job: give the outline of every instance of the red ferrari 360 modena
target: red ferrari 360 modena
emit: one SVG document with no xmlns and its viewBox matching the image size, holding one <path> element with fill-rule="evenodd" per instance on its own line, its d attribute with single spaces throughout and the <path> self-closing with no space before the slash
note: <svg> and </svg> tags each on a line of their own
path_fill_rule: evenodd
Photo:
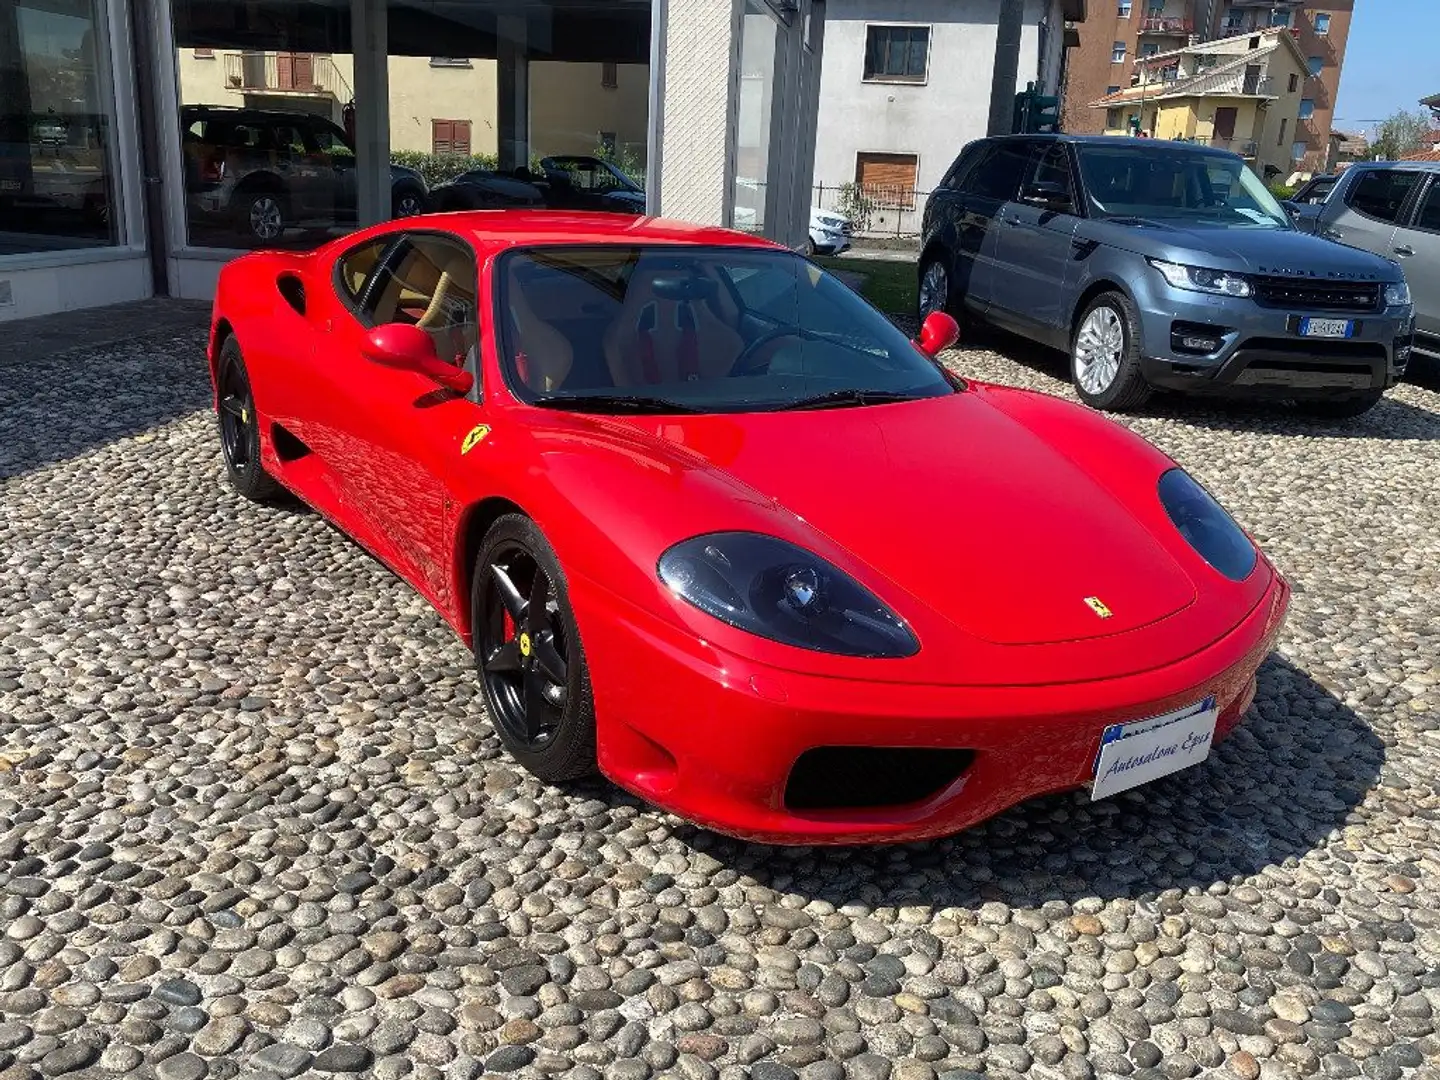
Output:
<svg viewBox="0 0 1440 1080">
<path fill-rule="evenodd" d="M 932 314 L 915 343 L 845 285 L 790 250 L 728 231 L 611 215 L 482 212 L 403 219 L 353 234 L 308 254 L 254 253 L 221 272 L 209 350 L 225 467 L 236 490 L 258 500 L 289 488 L 401 575 L 472 645 L 490 721 L 510 753 L 537 776 L 557 783 L 595 770 L 659 806 L 722 832 L 781 844 L 909 840 L 952 833 L 1031 796 L 1085 786 L 1099 799 L 1197 763 L 1241 720 L 1286 612 L 1288 585 L 1208 493 L 1158 450 L 1109 419 L 1049 396 L 958 379 L 933 358 L 956 337 L 953 319 Z"/>
</svg>

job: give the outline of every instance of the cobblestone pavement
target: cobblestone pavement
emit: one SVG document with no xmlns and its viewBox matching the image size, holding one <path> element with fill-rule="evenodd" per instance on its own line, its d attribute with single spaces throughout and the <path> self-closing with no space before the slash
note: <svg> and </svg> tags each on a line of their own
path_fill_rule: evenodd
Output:
<svg viewBox="0 0 1440 1080">
<path fill-rule="evenodd" d="M 66 1075 L 471 1077 L 484 1070 L 528 1076 L 903 1080 L 987 1077 L 1363 1076 L 1375 1080 L 1440 1076 L 1440 855 L 1440 392 L 1407 384 L 1362 422 L 1329 428 L 1271 410 L 1165 405 L 1126 422 L 1186 463 L 1251 528 L 1297 586 L 1291 622 L 1246 725 L 1199 768 L 1101 804 L 1079 794 L 1040 799 L 946 842 L 854 851 L 761 848 L 704 833 L 596 782 L 566 792 L 536 784 L 502 753 L 484 718 L 469 655 L 420 599 L 312 513 L 248 506 L 223 487 L 197 332 L 29 359 L 0 354 L 0 1078 Z M 1066 393 L 1050 355 L 1007 344 L 1005 356 L 973 348 L 951 356 L 961 372 Z"/>
</svg>

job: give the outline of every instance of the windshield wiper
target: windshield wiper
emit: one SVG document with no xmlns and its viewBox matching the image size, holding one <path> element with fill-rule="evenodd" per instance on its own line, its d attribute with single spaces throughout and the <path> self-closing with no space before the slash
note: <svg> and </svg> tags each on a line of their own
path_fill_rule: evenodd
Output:
<svg viewBox="0 0 1440 1080">
<path fill-rule="evenodd" d="M 533 403 L 536 407 L 610 413 L 664 414 L 669 413 L 696 413 L 702 411 L 691 406 L 663 398 L 646 396 L 610 395 L 555 394 L 538 399 Z"/>
<path fill-rule="evenodd" d="M 829 392 L 777 406 L 775 411 L 793 411 L 860 406 L 916 400 L 925 395 L 911 391 L 877 390 L 849 388 Z"/>
</svg>

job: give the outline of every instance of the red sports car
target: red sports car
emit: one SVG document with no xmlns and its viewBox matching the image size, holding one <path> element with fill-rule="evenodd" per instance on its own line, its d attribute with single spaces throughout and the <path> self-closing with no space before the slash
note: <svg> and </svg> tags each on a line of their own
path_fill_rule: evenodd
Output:
<svg viewBox="0 0 1440 1080">
<path fill-rule="evenodd" d="M 596 770 L 645 799 L 718 831 L 782 844 L 912 839 L 946 835 L 1038 794 L 1086 786 L 1098 799 L 1196 763 L 1242 718 L 1287 609 L 1288 585 L 1231 518 L 1176 463 L 1113 421 L 1050 396 L 961 380 L 933 359 L 955 336 L 953 320 L 932 315 L 915 343 L 844 284 L 789 250 L 729 231 L 615 216 L 500 211 L 417 217 L 362 231 L 307 254 L 252 253 L 221 273 L 209 350 L 226 470 L 237 491 L 257 500 L 289 488 L 414 585 L 473 648 L 491 724 L 515 759 L 548 782 Z"/>
</svg>

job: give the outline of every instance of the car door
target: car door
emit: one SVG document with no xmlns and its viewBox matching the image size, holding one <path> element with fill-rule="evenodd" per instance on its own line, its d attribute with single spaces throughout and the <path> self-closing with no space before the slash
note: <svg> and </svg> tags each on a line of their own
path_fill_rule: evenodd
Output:
<svg viewBox="0 0 1440 1080">
<path fill-rule="evenodd" d="M 1325 203 L 1318 225 L 1318 233 L 1323 237 L 1391 258 L 1396 227 L 1421 176 L 1417 170 L 1391 167 L 1366 167 L 1358 171 L 1343 188 Z"/>
<path fill-rule="evenodd" d="M 1072 242 L 1078 222 L 1074 180 L 1067 146 L 1059 142 L 1039 143 L 1026 166 L 1018 198 L 1003 205 L 996 243 L 989 317 L 998 322 L 1009 322 L 1049 340 L 1068 320 L 1069 308 L 1065 291 L 1067 275 L 1075 264 Z"/>
<path fill-rule="evenodd" d="M 1428 353 L 1440 354 L 1440 173 L 1430 173 L 1424 191 L 1420 193 L 1412 217 L 1394 233 L 1392 255 L 1400 261 L 1410 288 L 1416 311 L 1417 344 Z"/>
<path fill-rule="evenodd" d="M 948 224 L 952 235 L 952 287 L 955 297 L 963 297 L 967 306 L 982 314 L 990 305 L 994 291 L 995 251 L 999 236 L 1000 214 L 1004 204 L 1016 197 L 1034 140 L 998 139 L 984 144 L 978 157 L 957 179 L 957 186 L 947 205 Z"/>
<path fill-rule="evenodd" d="M 270 125 L 271 150 L 277 171 L 286 178 L 291 201 L 290 212 L 296 218 L 309 218 L 315 215 L 322 191 L 328 188 L 328 178 L 322 174 L 329 172 L 316 161 L 311 147 L 307 145 L 302 123 L 284 118 Z"/>
<path fill-rule="evenodd" d="M 328 170 L 328 186 L 327 201 L 331 213 L 337 221 L 355 221 L 357 204 L 356 163 L 355 154 L 338 127 L 317 120 L 312 125 L 310 134 L 317 151 Z"/>
<path fill-rule="evenodd" d="M 453 603 L 447 478 L 457 466 L 465 436 L 484 420 L 478 386 L 478 265 L 472 248 L 452 234 L 429 230 L 397 232 L 367 271 L 350 273 L 346 255 L 337 260 L 335 279 L 338 303 L 315 366 L 328 398 L 330 465 L 350 516 L 376 552 L 441 607 Z M 438 358 L 472 370 L 478 387 L 468 395 L 458 395 L 415 372 L 384 367 L 363 358 L 362 345 L 370 328 L 389 323 L 417 324 L 432 336 Z"/>
</svg>

